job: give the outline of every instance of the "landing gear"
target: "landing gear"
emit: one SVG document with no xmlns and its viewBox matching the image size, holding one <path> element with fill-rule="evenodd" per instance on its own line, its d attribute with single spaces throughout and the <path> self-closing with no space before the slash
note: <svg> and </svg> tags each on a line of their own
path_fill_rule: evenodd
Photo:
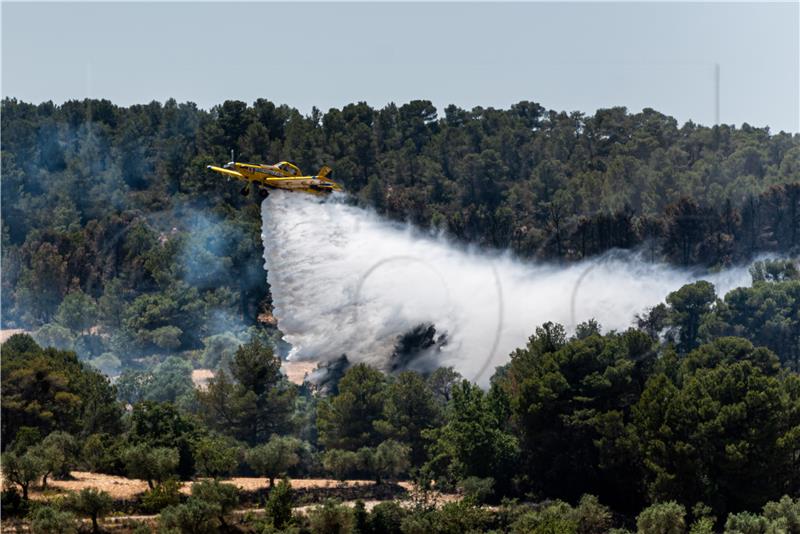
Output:
<svg viewBox="0 0 800 534">
<path fill-rule="evenodd" d="M 240 194 L 243 196 L 247 196 L 249 193 L 249 188 L 246 186 L 240 190 Z"/>
<path fill-rule="evenodd" d="M 269 191 L 268 190 L 264 188 L 260 188 L 259 190 L 259 194 L 262 199 L 266 199 L 269 195 Z"/>
</svg>

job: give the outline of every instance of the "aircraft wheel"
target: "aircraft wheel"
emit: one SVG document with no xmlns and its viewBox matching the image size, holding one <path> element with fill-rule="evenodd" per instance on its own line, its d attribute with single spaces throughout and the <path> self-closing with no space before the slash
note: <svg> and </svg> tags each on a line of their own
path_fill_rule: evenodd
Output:
<svg viewBox="0 0 800 534">
<path fill-rule="evenodd" d="M 269 195 L 269 191 L 265 189 L 260 189 L 259 192 L 260 197 L 264 199 L 268 197 Z"/>
<path fill-rule="evenodd" d="M 243 196 L 247 196 L 249 193 L 249 188 L 247 187 L 245 187 L 241 189 L 240 194 Z"/>
</svg>

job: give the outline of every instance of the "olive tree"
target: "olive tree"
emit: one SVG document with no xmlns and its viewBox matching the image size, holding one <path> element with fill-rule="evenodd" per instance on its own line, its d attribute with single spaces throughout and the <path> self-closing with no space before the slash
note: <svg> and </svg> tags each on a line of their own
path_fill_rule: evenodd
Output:
<svg viewBox="0 0 800 534">
<path fill-rule="evenodd" d="M 66 501 L 66 505 L 77 514 L 89 517 L 92 522 L 92 529 L 94 533 L 99 532 L 98 519 L 104 517 L 112 510 L 113 502 L 112 498 L 107 492 L 93 488 L 84 488 L 79 492 L 71 494 Z"/>
<path fill-rule="evenodd" d="M 273 435 L 267 443 L 253 447 L 246 454 L 247 464 L 258 474 L 269 478 L 269 487 L 273 489 L 275 478 L 283 475 L 292 467 L 298 464 L 300 460 L 299 452 L 303 446 L 303 442 L 295 437 Z"/>
<path fill-rule="evenodd" d="M 28 500 L 28 491 L 31 484 L 43 476 L 45 469 L 43 462 L 35 455 L 33 449 L 21 455 L 11 452 L 2 455 L 2 467 L 3 475 L 9 483 L 18 485 L 22 491 L 22 496 L 24 500 Z"/>
<path fill-rule="evenodd" d="M 179 452 L 176 448 L 158 447 L 151 447 L 144 444 L 130 447 L 124 451 L 122 457 L 128 473 L 130 477 L 146 480 L 150 489 L 155 487 L 154 482 L 161 482 L 175 473 L 179 462 Z"/>
</svg>

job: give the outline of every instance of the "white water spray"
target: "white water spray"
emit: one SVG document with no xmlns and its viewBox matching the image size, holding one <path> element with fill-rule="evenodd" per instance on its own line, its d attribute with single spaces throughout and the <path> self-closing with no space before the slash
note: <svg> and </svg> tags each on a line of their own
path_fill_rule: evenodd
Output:
<svg viewBox="0 0 800 534">
<path fill-rule="evenodd" d="M 443 238 L 432 237 L 407 226 L 386 221 L 373 212 L 345 204 L 340 201 L 275 191 L 262 205 L 264 253 L 278 326 L 292 347 L 289 359 L 326 361 L 346 353 L 350 361 L 364 361 L 383 368 L 400 335 L 422 322 L 433 323 L 439 333 L 447 333 L 448 340 L 439 357 L 439 365 L 452 365 L 464 375 L 486 383 L 495 366 L 506 362 L 510 351 L 524 345 L 536 327 L 547 321 L 562 323 L 570 333 L 579 322 L 595 318 L 605 330 L 624 330 L 632 324 L 635 315 L 664 300 L 667 294 L 700 277 L 695 273 L 645 261 L 636 254 L 618 252 L 566 266 L 520 261 L 511 257 L 454 245 Z M 713 283 L 720 295 L 735 287 L 749 285 L 751 279 L 745 266 L 701 277 Z"/>
</svg>

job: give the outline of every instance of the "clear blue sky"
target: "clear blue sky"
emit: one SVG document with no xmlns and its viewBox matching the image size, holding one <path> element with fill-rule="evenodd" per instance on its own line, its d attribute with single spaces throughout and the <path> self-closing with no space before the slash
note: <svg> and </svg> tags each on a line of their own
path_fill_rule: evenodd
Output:
<svg viewBox="0 0 800 534">
<path fill-rule="evenodd" d="M 714 123 L 714 64 L 720 64 L 720 121 L 771 127 L 773 131 L 800 131 L 800 3 L 523 3 L 499 4 L 455 3 L 423 4 L 352 3 L 294 4 L 258 3 L 227 4 L 186 2 L 118 4 L 102 3 L 2 3 L 2 94 L 34 102 L 88 97 L 107 98 L 122 105 L 174 98 L 208 108 L 227 99 L 255 100 L 261 96 L 308 112 L 314 105 L 323 110 L 362 100 L 375 106 L 421 98 L 432 100 L 441 111 L 445 105 L 506 107 L 520 100 L 534 100 L 551 109 L 594 112 L 597 108 L 622 105 L 635 112 L 649 106 L 679 118 L 709 124 Z"/>
</svg>

